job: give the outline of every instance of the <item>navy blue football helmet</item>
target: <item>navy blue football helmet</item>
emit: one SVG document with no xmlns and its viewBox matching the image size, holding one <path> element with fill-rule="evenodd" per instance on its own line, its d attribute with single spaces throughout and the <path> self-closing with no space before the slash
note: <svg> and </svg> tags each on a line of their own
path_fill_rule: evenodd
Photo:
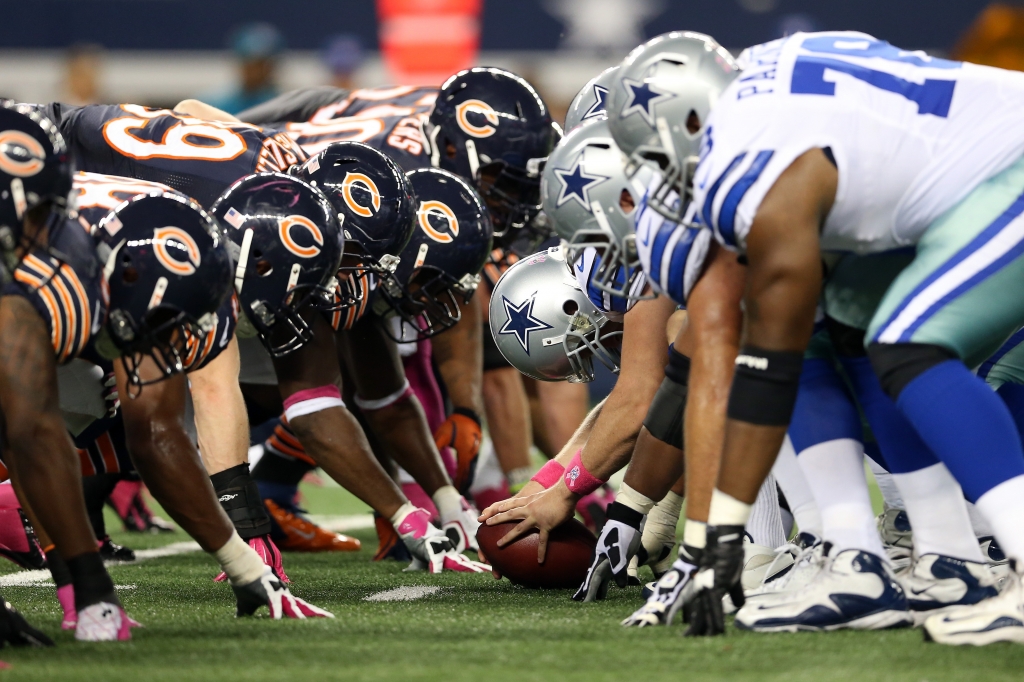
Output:
<svg viewBox="0 0 1024 682">
<path fill-rule="evenodd" d="M 360 142 L 345 141 L 332 144 L 294 170 L 293 174 L 325 193 L 338 215 L 347 244 L 339 274 L 339 286 L 334 302 L 335 309 L 356 305 L 375 283 L 390 278 L 398 262 L 398 257 L 413 234 L 415 205 L 413 196 L 403 172 L 395 162 L 380 151 Z"/>
<path fill-rule="evenodd" d="M 195 201 L 175 191 L 136 196 L 117 207 L 98 223 L 95 234 L 100 241 L 99 251 L 105 259 L 104 274 L 109 286 L 110 298 L 106 333 L 118 351 L 129 377 L 129 386 L 138 387 L 184 372 L 184 357 L 189 336 L 200 336 L 209 332 L 216 321 L 216 312 L 231 294 L 232 263 L 224 237 L 215 221 Z M 139 366 L 146 357 L 151 357 L 162 374 L 155 380 L 143 381 L 139 375 Z"/>
<path fill-rule="evenodd" d="M 24 215 L 37 207 L 50 206 L 49 214 L 43 219 L 45 230 L 39 231 L 51 235 L 63 225 L 67 213 L 72 185 L 72 168 L 65 142 L 55 124 L 47 117 L 30 107 L 3 100 L 0 104 L 0 246 L 7 266 L 11 272 L 18 266 L 15 250 L 22 240 Z M 26 244 L 26 250 L 33 245 Z"/>
<path fill-rule="evenodd" d="M 281 357 L 300 348 L 312 339 L 312 328 L 303 313 L 307 307 L 326 308 L 332 304 L 337 286 L 336 274 L 341 260 L 345 242 L 335 213 L 324 194 L 304 181 L 286 174 L 266 172 L 248 176 L 236 182 L 221 195 L 211 209 L 224 228 L 237 253 L 234 283 L 241 307 L 272 357 Z"/>
<path fill-rule="evenodd" d="M 512 73 L 498 68 L 473 68 L 455 74 L 443 84 L 425 128 L 432 165 L 455 173 L 470 181 L 477 187 L 491 214 L 496 246 L 505 250 L 539 227 L 534 220 L 540 209 L 540 174 L 543 161 L 555 144 L 558 131 L 542 98 L 528 82 Z M 548 234 L 540 234 L 528 241 L 539 243 Z"/>
<path fill-rule="evenodd" d="M 416 228 L 410 241 L 401 254 L 394 278 L 382 282 L 374 302 L 374 310 L 383 317 L 398 316 L 402 322 L 397 331 L 386 325 L 385 330 L 399 343 L 431 337 L 455 325 L 461 318 L 459 299 L 468 303 L 479 284 L 481 271 L 491 250 L 493 232 L 487 210 L 478 194 L 469 183 L 454 174 L 439 169 L 427 168 L 409 172 L 406 176 L 417 199 Z"/>
</svg>

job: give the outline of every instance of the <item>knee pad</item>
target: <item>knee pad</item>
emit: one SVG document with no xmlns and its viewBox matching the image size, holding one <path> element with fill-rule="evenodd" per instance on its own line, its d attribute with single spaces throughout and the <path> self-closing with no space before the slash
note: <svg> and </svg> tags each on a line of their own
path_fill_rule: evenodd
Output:
<svg viewBox="0 0 1024 682">
<path fill-rule="evenodd" d="M 655 438 L 680 450 L 683 448 L 683 419 L 688 390 L 688 380 L 690 365 L 690 359 L 673 349 L 670 352 L 669 363 L 665 371 L 666 376 L 658 389 L 645 418 L 643 424 Z"/>
<path fill-rule="evenodd" d="M 837 355 L 844 357 L 862 357 L 866 355 L 866 351 L 864 347 L 864 342 L 866 331 L 842 323 L 826 315 L 825 320 L 826 329 Z"/>
<path fill-rule="evenodd" d="M 906 386 L 917 377 L 933 367 L 956 357 L 954 353 L 938 345 L 911 343 L 885 344 L 872 342 L 866 350 L 873 368 L 886 394 L 895 401 Z"/>
<path fill-rule="evenodd" d="M 337 386 L 331 384 L 323 386 L 296 392 L 284 400 L 285 416 L 289 422 L 298 417 L 307 415 L 334 407 L 345 407 L 340 391 Z"/>
</svg>

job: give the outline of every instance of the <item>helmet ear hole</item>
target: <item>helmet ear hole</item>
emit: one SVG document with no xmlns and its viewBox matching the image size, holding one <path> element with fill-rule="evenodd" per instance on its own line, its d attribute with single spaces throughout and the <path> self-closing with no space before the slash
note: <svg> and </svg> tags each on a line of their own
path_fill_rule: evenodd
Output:
<svg viewBox="0 0 1024 682">
<path fill-rule="evenodd" d="M 579 309 L 579 307 L 576 301 L 571 299 L 567 299 L 567 300 L 563 302 L 562 309 L 565 314 L 571 317 L 577 313 Z"/>
<path fill-rule="evenodd" d="M 447 158 L 451 160 L 455 159 L 457 155 L 457 149 L 455 145 L 451 141 L 447 141 L 445 147 L 445 153 Z"/>
<path fill-rule="evenodd" d="M 688 115 L 686 123 L 686 129 L 691 135 L 695 135 L 702 128 L 702 123 L 698 115 L 695 110 L 691 110 Z"/>
<path fill-rule="evenodd" d="M 260 277 L 266 277 L 272 274 L 273 270 L 273 265 L 269 259 L 258 259 L 255 264 L 255 270 Z"/>
<path fill-rule="evenodd" d="M 626 214 L 630 213 L 635 209 L 636 203 L 631 193 L 625 188 L 623 188 L 620 194 L 619 203 L 621 209 Z"/>
<path fill-rule="evenodd" d="M 132 265 L 127 265 L 122 271 L 122 281 L 126 284 L 131 285 L 138 281 L 139 277 L 138 270 Z"/>
</svg>

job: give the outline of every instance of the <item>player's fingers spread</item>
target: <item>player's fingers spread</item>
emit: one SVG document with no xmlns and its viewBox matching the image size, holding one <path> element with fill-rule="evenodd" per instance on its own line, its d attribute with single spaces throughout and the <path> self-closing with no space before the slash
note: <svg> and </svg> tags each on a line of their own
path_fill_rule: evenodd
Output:
<svg viewBox="0 0 1024 682">
<path fill-rule="evenodd" d="M 497 544 L 500 547 L 504 547 L 523 535 L 535 526 L 535 521 L 531 518 L 527 518 L 521 522 L 499 540 Z"/>
<path fill-rule="evenodd" d="M 547 546 L 549 535 L 549 531 L 544 528 L 540 528 L 539 534 L 538 553 L 538 563 L 543 565 L 546 555 Z"/>
<path fill-rule="evenodd" d="M 510 521 L 526 519 L 530 518 L 529 512 L 526 507 L 519 507 L 496 514 L 486 521 L 487 525 L 494 525 Z"/>
<path fill-rule="evenodd" d="M 334 618 L 333 613 L 309 603 L 304 600 L 299 598 L 295 598 L 295 601 L 301 613 L 307 617 L 319 617 Z"/>
</svg>

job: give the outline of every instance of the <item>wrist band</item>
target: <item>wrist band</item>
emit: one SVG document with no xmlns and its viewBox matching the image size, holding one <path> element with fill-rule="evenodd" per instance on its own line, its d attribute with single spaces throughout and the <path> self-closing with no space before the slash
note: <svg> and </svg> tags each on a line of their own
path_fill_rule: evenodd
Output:
<svg viewBox="0 0 1024 682">
<path fill-rule="evenodd" d="M 570 492 L 580 495 L 586 495 L 592 493 L 604 484 L 605 482 L 593 476 L 583 465 L 581 457 L 582 449 L 578 450 L 567 468 L 563 479 Z"/>
<path fill-rule="evenodd" d="M 469 408 L 459 407 L 453 408 L 453 414 L 460 414 L 469 418 L 473 420 L 478 426 L 482 426 L 482 422 L 480 416 L 473 410 Z"/>
<path fill-rule="evenodd" d="M 561 478 L 565 471 L 565 467 L 560 464 L 556 460 L 552 459 L 545 464 L 530 480 L 537 482 L 546 489 L 550 488 L 556 484 Z"/>
</svg>

